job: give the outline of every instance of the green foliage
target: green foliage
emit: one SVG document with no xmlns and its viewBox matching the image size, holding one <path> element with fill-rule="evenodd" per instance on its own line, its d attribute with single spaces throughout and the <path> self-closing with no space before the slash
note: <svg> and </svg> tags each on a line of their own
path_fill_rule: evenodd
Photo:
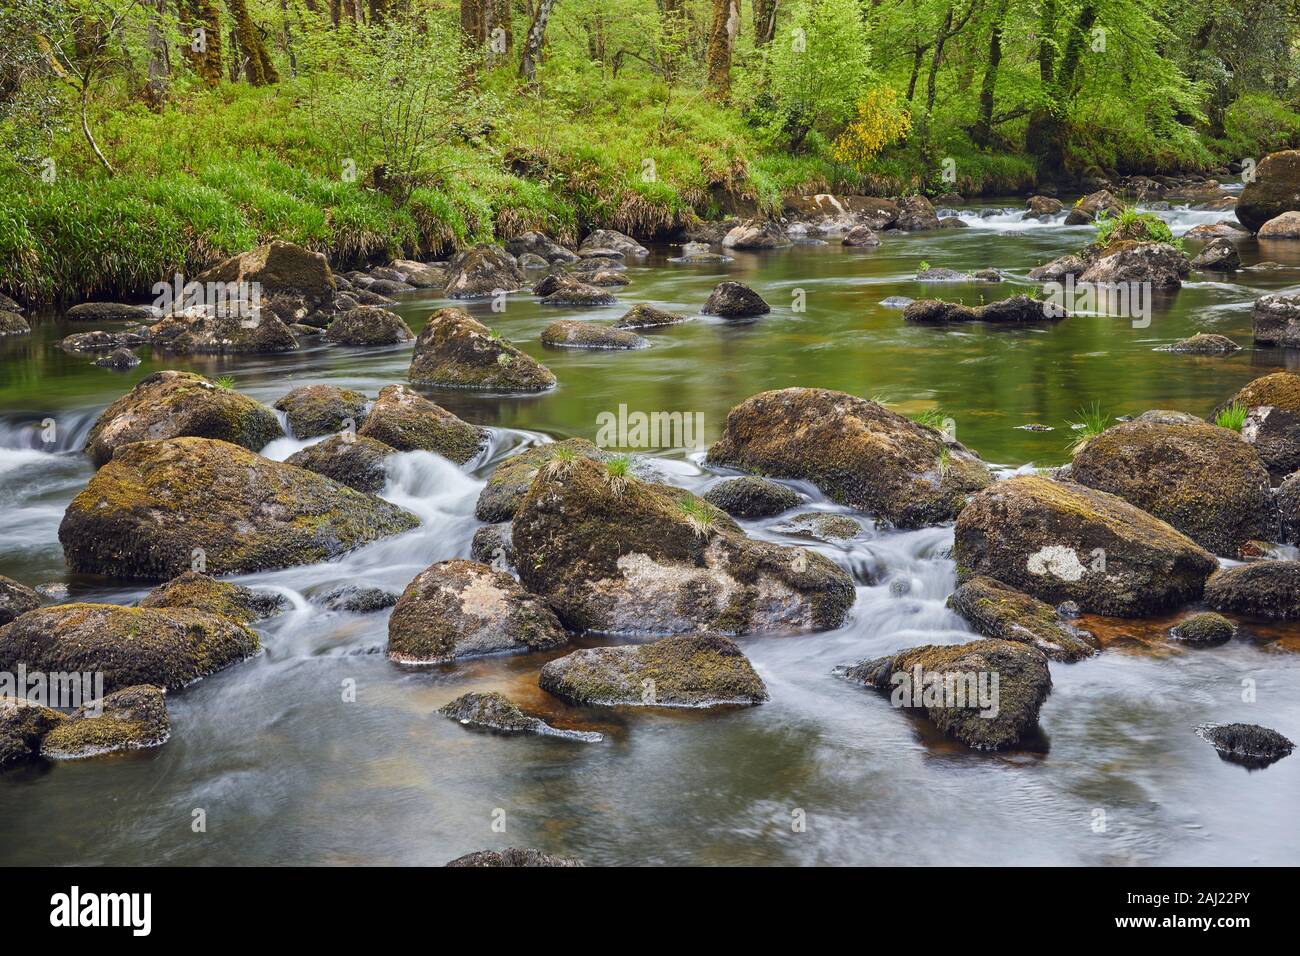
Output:
<svg viewBox="0 0 1300 956">
<path fill-rule="evenodd" d="M 1127 207 L 1117 216 L 1107 216 L 1099 218 L 1095 224 L 1097 246 L 1104 247 L 1114 242 L 1129 240 L 1141 242 L 1153 242 L 1173 244 L 1181 244 L 1174 237 L 1168 224 L 1158 216 L 1150 213 L 1139 213 L 1134 207 Z"/>
<path fill-rule="evenodd" d="M 1234 402 L 1228 407 L 1218 412 L 1215 418 L 1215 424 L 1221 427 L 1227 428 L 1237 432 L 1241 431 L 1248 413 L 1248 408 L 1244 404 Z"/>
<path fill-rule="evenodd" d="M 1093 438 L 1104 432 L 1107 428 L 1110 420 L 1110 416 L 1102 412 L 1099 401 L 1094 401 L 1091 405 L 1078 409 L 1076 413 L 1081 419 L 1077 422 L 1067 422 L 1076 433 L 1068 446 L 1072 455 L 1076 454 Z"/>
</svg>

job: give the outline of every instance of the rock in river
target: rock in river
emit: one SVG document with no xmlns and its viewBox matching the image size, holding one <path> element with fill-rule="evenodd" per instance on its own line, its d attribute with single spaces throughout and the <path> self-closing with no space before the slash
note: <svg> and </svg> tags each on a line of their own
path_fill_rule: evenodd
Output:
<svg viewBox="0 0 1300 956">
<path fill-rule="evenodd" d="M 0 575 L 0 626 L 6 624 L 20 615 L 41 606 L 41 598 L 36 591 L 8 577 Z"/>
<path fill-rule="evenodd" d="M 1267 619 L 1300 619 L 1300 561 L 1262 560 L 1216 571 L 1205 584 L 1205 603 L 1215 610 Z"/>
<path fill-rule="evenodd" d="M 889 691 L 895 706 L 919 709 L 944 733 L 975 749 L 997 750 L 1015 746 L 1037 726 L 1040 709 L 1052 689 L 1046 655 L 1029 644 L 992 638 L 959 645 L 923 645 L 885 657 L 835 669 L 837 675 L 878 690 Z"/>
<path fill-rule="evenodd" d="M 773 477 L 810 480 L 836 501 L 909 529 L 952 519 L 961 510 L 970 494 L 989 484 L 993 477 L 982 461 L 960 443 L 946 441 L 943 435 L 875 402 L 840 392 L 814 388 L 790 388 L 754 395 L 730 411 L 721 440 L 709 449 L 707 461 Z"/>
<path fill-rule="evenodd" d="M 1217 237 L 1210 241 L 1191 262 L 1192 268 L 1204 271 L 1235 271 L 1240 265 L 1240 258 L 1235 246 L 1227 237 Z"/>
<path fill-rule="evenodd" d="M 196 373 L 168 370 L 151 374 L 142 380 L 129 392 L 106 408 L 87 435 L 85 451 L 96 467 L 103 467 L 119 447 L 135 442 L 188 436 L 224 440 L 256 452 L 284 433 L 279 420 L 271 409 L 231 389 L 225 388 Z"/>
<path fill-rule="evenodd" d="M 1213 612 L 1200 612 L 1182 620 L 1169 631 L 1171 637 L 1184 643 L 1195 646 L 1208 646 L 1225 643 L 1233 638 L 1237 631 L 1237 626 L 1221 615 Z"/>
<path fill-rule="evenodd" d="M 612 456 L 585 439 L 573 438 L 564 441 L 532 447 L 511 456 L 500 463 L 489 478 L 478 498 L 475 513 L 479 520 L 492 523 L 512 520 L 519 506 L 523 501 L 540 469 L 547 467 L 548 462 L 556 462 L 551 468 L 562 469 L 566 467 L 566 462 L 574 457 L 582 457 L 603 463 Z"/>
<path fill-rule="evenodd" d="M 279 294 L 301 296 L 309 311 L 326 303 L 337 290 L 332 272 L 324 255 L 310 251 L 294 244 L 277 240 L 226 260 L 198 276 L 196 283 L 220 282 L 230 286 L 245 284 L 251 288 L 255 282 L 264 298 Z"/>
<path fill-rule="evenodd" d="M 541 343 L 553 347 L 585 349 L 626 350 L 645 348 L 650 345 L 649 340 L 624 329 L 616 329 L 602 324 L 570 319 L 553 321 L 541 332 Z"/>
<path fill-rule="evenodd" d="M 130 608 L 105 604 L 73 603 L 33 610 L 0 630 L 0 670 L 14 671 L 20 662 L 30 671 L 59 672 L 103 672 L 104 690 L 110 692 L 136 684 L 150 684 L 169 689 L 180 688 L 255 654 L 260 646 L 256 633 L 239 621 L 203 611 L 186 608 Z"/>
<path fill-rule="evenodd" d="M 1255 302 L 1252 312 L 1252 327 L 1256 344 L 1295 348 L 1300 348 L 1300 295 L 1291 296 L 1271 294 L 1259 297 Z"/>
<path fill-rule="evenodd" d="M 1253 232 L 1257 232 L 1269 221 L 1289 210 L 1300 210 L 1300 150 L 1292 149 L 1269 154 L 1256 167 L 1254 179 L 1245 186 L 1235 208 L 1237 219 Z"/>
<path fill-rule="evenodd" d="M 268 460 L 229 443 L 201 438 L 180 438 L 163 441 L 140 442 L 120 448 L 68 507 L 58 531 L 67 562 L 72 570 L 124 578 L 167 580 L 189 568 L 196 555 L 201 555 L 208 573 L 224 574 L 318 562 L 338 556 L 365 543 L 415 528 L 417 517 L 379 498 L 359 492 L 301 468 Z"/>
<path fill-rule="evenodd" d="M 342 433 L 307 447 L 287 458 L 286 463 L 324 476 L 362 492 L 377 493 L 383 489 L 389 479 L 385 462 L 397 450 L 388 445 L 365 436 Z"/>
<path fill-rule="evenodd" d="M 649 644 L 584 649 L 549 662 L 541 670 L 539 687 L 557 697 L 576 705 L 702 708 L 758 704 L 770 699 L 765 684 L 733 641 L 717 634 L 668 637 Z"/>
<path fill-rule="evenodd" d="M 1061 616 L 1052 606 L 985 576 L 977 575 L 966 579 L 948 599 L 948 606 L 966 620 L 975 631 L 988 637 L 1021 642 L 1035 647 L 1052 660 L 1073 662 L 1095 655 L 1099 649 L 1098 641 L 1089 633 L 1075 626 Z"/>
<path fill-rule="evenodd" d="M 736 518 L 750 519 L 774 516 L 797 506 L 801 500 L 800 495 L 789 487 L 764 478 L 748 476 L 723 481 L 710 488 L 704 496 L 705 500 Z"/>
<path fill-rule="evenodd" d="M 1066 311 L 1059 305 L 1047 300 L 1038 300 L 1025 295 L 1015 295 L 1006 299 L 975 307 L 933 299 L 914 300 L 906 306 L 903 313 L 904 321 L 915 324 L 936 325 L 976 322 L 1006 325 L 1017 325 L 1059 321 L 1067 317 Z"/>
<path fill-rule="evenodd" d="M 531 734 L 592 743 L 604 740 L 601 733 L 556 729 L 539 718 L 524 713 L 505 696 L 497 692 L 482 693 L 472 692 L 460 697 L 439 709 L 439 713 L 466 726 L 480 727 L 506 733 Z"/>
<path fill-rule="evenodd" d="M 298 350 L 297 340 L 286 324 L 268 309 L 263 308 L 254 316 L 246 316 L 240 313 L 212 314 L 200 309 L 193 309 L 167 316 L 149 329 L 150 341 L 156 348 L 178 354 L 272 354 Z"/>
<path fill-rule="evenodd" d="M 701 310 L 703 314 L 731 318 L 751 317 L 769 313 L 771 309 L 767 302 L 757 293 L 744 284 L 732 281 L 723 281 L 716 286 Z"/>
<path fill-rule="evenodd" d="M 349 427 L 354 430 L 364 422 L 369 401 L 362 393 L 332 385 L 317 384 L 297 387 L 284 395 L 274 403 L 274 408 L 285 412 L 294 437 L 304 439 L 332 434 Z"/>
<path fill-rule="evenodd" d="M 852 577 L 819 553 L 749 539 L 723 512 L 684 491 L 616 474 L 596 462 L 580 457 L 558 468 L 540 470 L 514 519 L 513 544 L 522 582 L 533 592 L 545 597 L 568 627 L 620 633 L 680 633 L 702 630 L 742 633 L 753 631 L 833 628 L 841 624 L 854 600 Z"/>
<path fill-rule="evenodd" d="M 1216 412 L 1233 405 L 1245 406 L 1249 411 L 1241 429 L 1241 437 L 1254 447 L 1276 482 L 1300 468 L 1300 377 L 1290 372 L 1274 372 L 1254 380 L 1243 387 L 1229 400 L 1216 408 Z"/>
<path fill-rule="evenodd" d="M 81 707 L 67 719 L 59 722 L 41 741 L 41 755 L 49 759 L 81 759 L 132 750 L 155 747 L 165 743 L 170 735 L 170 724 L 165 699 L 165 691 L 160 687 L 143 684 L 123 688 L 107 695 L 100 701 Z"/>
<path fill-rule="evenodd" d="M 462 658 L 550 649 L 565 644 L 569 638 L 554 615 L 540 599 L 524 590 L 512 576 L 477 562 L 455 559 L 433 564 L 409 583 L 398 601 L 389 620 L 388 657 L 396 662 L 415 665 L 444 663 Z"/>
<path fill-rule="evenodd" d="M 1197 734 L 1215 747 L 1222 759 L 1254 769 L 1261 769 L 1289 755 L 1295 747 L 1291 740 L 1274 730 L 1253 724 L 1234 723 L 1222 725 L 1208 724 L 1197 729 Z"/>
<path fill-rule="evenodd" d="M 1051 604 L 1074 600 L 1083 611 L 1128 617 L 1156 614 L 1196 599 L 1217 563 L 1208 552 L 1169 525 L 1116 496 L 1080 485 L 1036 476 L 1019 476 L 996 483 L 974 497 L 956 521 L 954 553 L 960 575 L 985 574 Z"/>
<path fill-rule="evenodd" d="M 341 314 L 330 323 L 324 337 L 329 341 L 345 345 L 366 346 L 390 345 L 414 340 L 415 335 L 399 315 L 384 309 L 373 306 L 360 306 Z"/>
<path fill-rule="evenodd" d="M 1114 243 L 1104 250 L 1078 279 L 1081 284 L 1113 285 L 1133 283 L 1150 283 L 1155 290 L 1171 290 L 1179 288 L 1190 271 L 1190 262 L 1186 254 L 1174 246 L 1167 243 L 1138 242 L 1127 240 Z"/>
<path fill-rule="evenodd" d="M 281 613 L 288 605 L 288 601 L 281 594 L 254 591 L 249 588 L 224 581 L 190 570 L 157 587 L 142 599 L 139 606 L 143 608 L 190 608 L 226 617 L 246 624 Z"/>
<path fill-rule="evenodd" d="M 615 322 L 613 327 L 617 329 L 632 329 L 655 328 L 673 325 L 687 321 L 689 317 L 682 314 L 669 312 L 646 304 L 637 304 Z"/>
<path fill-rule="evenodd" d="M 553 372 L 459 308 L 446 308 L 433 312 L 417 340 L 409 375 L 412 382 L 448 387 L 509 391 L 540 391 L 553 387 L 557 381 Z"/>
<path fill-rule="evenodd" d="M 513 256 L 499 246 L 488 244 L 480 244 L 457 254 L 448 265 L 446 296 L 455 299 L 489 298 L 495 295 L 517 291 L 525 287 L 527 282 L 524 273 Z"/>
<path fill-rule="evenodd" d="M 39 752 L 41 740 L 55 727 L 67 718 L 59 712 L 19 696 L 0 695 L 0 771 L 36 756 Z"/>
<path fill-rule="evenodd" d="M 790 246 L 791 242 L 780 225 L 769 220 L 748 220 L 729 231 L 722 241 L 723 247 L 745 250 L 774 249 Z"/>
<path fill-rule="evenodd" d="M 486 430 L 465 422 L 449 411 L 424 398 L 408 386 L 390 385 L 381 390 L 377 400 L 371 407 L 357 435 L 380 442 L 400 451 L 424 450 L 434 452 L 458 464 L 463 464 L 476 456 L 488 441 Z"/>
<path fill-rule="evenodd" d="M 535 849 L 507 848 L 501 851 L 485 850 L 472 852 L 449 862 L 444 866 L 451 867 L 482 868 L 548 867 L 561 868 L 582 867 L 583 863 L 578 860 L 552 856 Z"/>
</svg>

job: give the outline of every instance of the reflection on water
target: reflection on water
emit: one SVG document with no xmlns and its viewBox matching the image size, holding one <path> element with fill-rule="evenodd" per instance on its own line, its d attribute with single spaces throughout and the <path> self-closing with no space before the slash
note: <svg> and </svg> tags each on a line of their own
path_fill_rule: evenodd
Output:
<svg viewBox="0 0 1300 956">
<path fill-rule="evenodd" d="M 478 303 L 470 309 L 552 367 L 561 383 L 553 393 L 525 398 L 423 389 L 462 417 L 492 428 L 492 445 L 465 469 L 423 452 L 394 456 L 383 495 L 420 516 L 421 528 L 325 564 L 243 576 L 240 581 L 286 594 L 292 609 L 261 626 L 265 653 L 170 697 L 174 734 L 163 748 L 116 758 L 24 768 L 0 778 L 0 863 L 438 863 L 486 846 L 532 846 L 597 863 L 1278 863 L 1295 861 L 1300 843 L 1292 812 L 1300 768 L 1294 756 L 1256 774 L 1224 762 L 1192 731 L 1206 721 L 1263 723 L 1295 739 L 1300 732 L 1298 630 L 1248 624 L 1233 643 L 1205 650 L 1171 646 L 1164 633 L 1176 618 L 1140 622 L 1084 621 L 1107 642 L 1106 654 L 1074 666 L 1054 665 L 1041 740 L 1015 754 L 974 754 L 945 740 L 877 695 L 828 676 L 833 667 L 915 644 L 961 642 L 973 636 L 944 603 L 954 584 L 950 527 L 895 533 L 870 526 L 852 541 L 826 545 L 787 534 L 776 520 L 744 523 L 750 534 L 815 548 L 855 574 L 859 592 L 851 618 L 836 632 L 741 639 L 773 698 L 761 707 L 710 713 L 570 708 L 535 686 L 540 664 L 565 650 L 416 671 L 395 668 L 384 656 L 387 616 L 323 611 L 313 599 L 342 584 L 399 590 L 428 563 L 469 553 L 476 494 L 494 464 L 525 445 L 571 436 L 594 438 L 600 411 L 700 411 L 712 442 L 732 405 L 761 389 L 812 384 L 881 398 L 908 412 L 939 408 L 956 420 L 959 438 L 1001 466 L 1051 465 L 1067 460 L 1068 420 L 1094 399 L 1112 416 L 1163 406 L 1204 414 L 1247 380 L 1288 362 L 1283 352 L 1246 349 L 1227 359 L 1155 353 L 1153 348 L 1201 330 L 1224 333 L 1249 346 L 1252 298 L 1300 284 L 1300 250 L 1241 247 L 1247 265 L 1267 257 L 1292 267 L 1196 281 L 1158 304 L 1149 328 L 1102 316 L 1078 316 L 1049 329 L 913 328 L 880 302 L 891 295 L 955 297 L 972 304 L 1026 289 L 1029 269 L 1086 241 L 1090 230 L 1019 220 L 1019 202 L 959 210 L 967 229 L 886 238 L 876 251 L 811 245 L 709 267 L 667 265 L 668 247 L 632 268 L 619 306 L 581 314 L 610 320 L 639 300 L 694 314 L 721 277 L 749 282 L 773 304 L 773 314 L 744 327 L 698 316 L 686 325 L 649 333 L 655 348 L 630 354 L 542 350 L 536 336 L 558 313 L 517 295 L 501 315 Z M 180 360 L 154 355 L 126 375 L 107 371 L 53 346 L 70 328 L 52 320 L 25 341 L 0 340 L 0 572 L 31 584 L 65 580 L 76 599 L 133 601 L 146 590 L 68 576 L 55 535 L 65 506 L 92 474 L 79 449 L 98 411 L 150 371 L 173 366 L 234 377 L 238 389 L 269 403 L 298 383 L 328 382 L 368 392 L 404 379 L 411 346 L 363 350 L 314 346 L 288 356 Z M 557 726 L 604 732 L 598 746 L 469 731 L 434 712 L 467 690 L 500 690 Z M 1003 270 L 1005 284 L 923 286 L 910 279 L 923 260 L 936 267 Z M 677 450 L 655 464 L 675 483 L 700 491 L 719 478 L 694 450 Z M 1224 213 L 1164 212 L 1178 234 Z M 410 296 L 399 309 L 416 329 L 435 301 Z M 280 460 L 309 443 L 286 437 L 264 451 Z M 805 484 L 808 509 L 842 511 Z M 194 809 L 207 810 L 208 832 L 191 832 Z M 506 834 L 490 829 L 496 809 L 506 812 Z M 1030 422 L 1055 426 L 1044 433 L 1015 428 Z"/>
</svg>

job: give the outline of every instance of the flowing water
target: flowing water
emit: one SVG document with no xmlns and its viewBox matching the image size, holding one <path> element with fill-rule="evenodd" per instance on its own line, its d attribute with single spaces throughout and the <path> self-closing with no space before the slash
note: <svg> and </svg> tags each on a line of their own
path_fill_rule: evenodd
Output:
<svg viewBox="0 0 1300 956">
<path fill-rule="evenodd" d="M 880 696 L 831 677 L 831 668 L 920 643 L 962 643 L 973 635 L 943 604 L 954 585 L 950 527 L 897 533 L 870 527 L 845 545 L 812 544 L 860 580 L 851 619 L 835 632 L 741 638 L 742 647 L 768 685 L 772 701 L 759 707 L 706 713 L 568 708 L 535 685 L 544 655 L 491 658 L 425 671 L 399 670 L 384 657 L 387 616 L 322 611 L 310 598 L 341 583 L 400 589 L 430 562 L 469 554 L 475 497 L 494 464 L 524 445 L 579 435 L 594 440 L 600 412 L 699 412 L 708 443 L 718 438 L 728 408 L 762 389 L 811 384 L 883 399 L 904 413 L 938 410 L 955 420 L 958 438 L 1004 470 L 1063 463 L 1077 410 L 1096 401 L 1111 416 L 1169 407 L 1203 415 L 1248 380 L 1287 364 L 1283 351 L 1246 349 L 1224 359 L 1152 351 L 1197 331 L 1219 332 L 1249 346 L 1252 299 L 1300 284 L 1300 244 L 1240 245 L 1245 264 L 1272 259 L 1287 268 L 1194 279 L 1156 302 L 1149 326 L 1106 315 L 1076 315 L 1054 327 L 1008 330 L 977 325 L 945 329 L 906 327 L 886 297 L 936 295 L 973 303 L 1028 289 L 1027 270 L 1088 241 L 1090 229 L 1021 221 L 1018 202 L 961 209 L 968 229 L 892 236 L 874 251 L 810 244 L 714 266 L 669 265 L 667 246 L 632 267 L 619 306 L 580 314 L 610 320 L 640 300 L 694 314 L 722 277 L 748 282 L 773 304 L 773 313 L 747 325 L 706 318 L 652 333 L 653 349 L 627 353 L 542 350 L 536 339 L 547 321 L 569 315 L 515 295 L 499 315 L 485 301 L 469 309 L 553 368 L 561 383 L 552 393 L 526 397 L 423 390 L 463 418 L 492 428 L 492 447 L 464 469 L 425 452 L 395 456 L 384 496 L 419 515 L 421 528 L 325 564 L 243 576 L 241 582 L 283 592 L 292 610 L 261 625 L 263 654 L 168 696 L 173 735 L 163 747 L 118 757 L 27 766 L 0 776 L 0 863 L 15 864 L 438 864 L 477 848 L 527 845 L 597 864 L 1290 863 L 1300 854 L 1295 808 L 1300 756 L 1254 773 L 1223 761 L 1193 731 L 1203 721 L 1262 723 L 1300 740 L 1300 629 L 1246 627 L 1235 642 L 1205 651 L 1171 647 L 1160 623 L 1089 621 L 1108 640 L 1107 652 L 1084 663 L 1052 666 L 1053 692 L 1041 711 L 1041 737 L 1010 754 L 977 754 L 945 740 Z M 326 381 L 369 393 L 406 378 L 411 346 L 362 350 L 314 345 L 287 356 L 181 359 L 152 355 L 130 373 L 109 372 L 56 348 L 61 336 L 84 329 L 51 317 L 29 337 L 0 340 L 0 572 L 30 585 L 66 582 L 72 599 L 132 603 L 148 590 L 68 574 L 56 536 L 63 509 L 93 473 L 79 448 L 99 411 L 151 371 L 171 367 L 234 377 L 236 388 L 268 404 L 296 385 Z M 599 744 L 474 732 L 435 714 L 436 708 L 464 692 L 495 689 L 559 726 L 604 732 Z M 701 491 L 718 478 L 696 447 L 647 451 L 673 482 Z M 963 270 L 999 267 L 1007 283 L 920 285 L 911 279 L 920 262 Z M 409 295 L 398 309 L 417 330 L 438 299 Z M 1222 213 L 1163 212 L 1179 234 Z M 767 521 L 744 523 L 752 534 L 808 546 Z M 280 460 L 307 443 L 283 438 L 264 450 Z M 812 509 L 842 511 L 805 485 Z M 191 826 L 197 809 L 206 812 L 206 833 Z"/>
</svg>

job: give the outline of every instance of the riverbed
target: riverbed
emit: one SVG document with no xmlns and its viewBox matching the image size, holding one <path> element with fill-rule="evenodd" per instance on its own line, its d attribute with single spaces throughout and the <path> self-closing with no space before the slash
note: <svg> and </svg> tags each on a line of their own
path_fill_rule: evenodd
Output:
<svg viewBox="0 0 1300 956">
<path fill-rule="evenodd" d="M 707 266 L 668 263 L 679 250 L 663 245 L 630 267 L 617 307 L 577 310 L 541 306 L 526 293 L 466 307 L 552 369 L 557 389 L 526 397 L 421 388 L 430 399 L 493 432 L 490 449 L 463 469 L 423 451 L 395 456 L 383 495 L 420 516 L 421 528 L 324 564 L 241 576 L 239 582 L 284 593 L 292 609 L 259 625 L 264 653 L 168 696 L 173 736 L 163 747 L 109 758 L 26 766 L 0 776 L 0 864 L 440 864 L 474 849 L 525 846 L 595 864 L 1286 864 L 1299 857 L 1300 756 L 1254 772 L 1224 761 L 1193 731 L 1202 722 L 1251 722 L 1300 738 L 1300 627 L 1244 628 L 1235 641 L 1210 649 L 1177 648 L 1152 629 L 1100 621 L 1107 652 L 1079 664 L 1052 664 L 1053 690 L 1041 712 L 1041 735 L 1023 749 L 997 754 L 973 753 L 891 706 L 889 699 L 830 676 L 832 668 L 921 643 L 959 643 L 975 636 L 943 603 L 955 585 L 950 526 L 902 532 L 872 528 L 843 544 L 811 542 L 778 530 L 779 519 L 742 523 L 752 535 L 814 548 L 854 572 L 859 584 L 850 620 L 832 632 L 739 638 L 772 697 L 759 707 L 708 712 L 571 708 L 536 687 L 540 664 L 567 651 L 478 660 L 424 671 L 400 670 L 385 657 L 387 614 L 324 612 L 310 598 L 343 583 L 400 589 L 429 563 L 469 553 L 478 489 L 499 460 L 532 443 L 597 435 L 601 413 L 672 411 L 701 416 L 705 445 L 719 438 L 728 409 L 762 389 L 816 385 L 883 400 L 902 413 L 937 412 L 955 422 L 956 437 L 1004 472 L 1066 463 L 1079 411 L 1095 402 L 1111 417 L 1164 407 L 1204 415 L 1253 377 L 1300 364 L 1300 355 L 1251 347 L 1250 306 L 1260 293 L 1300 289 L 1300 243 L 1239 243 L 1244 266 L 1270 259 L 1284 267 L 1211 276 L 1195 272 L 1179 292 L 1155 299 L 1149 323 L 1086 313 L 1040 328 L 910 327 L 884 299 L 930 295 L 976 304 L 1035 289 L 1027 271 L 1088 241 L 1092 228 L 1020 220 L 1021 201 L 985 201 L 958 210 L 969 228 L 884 236 L 879 249 L 806 244 Z M 98 412 L 152 371 L 175 367 L 233 379 L 233 388 L 268 404 L 298 384 L 331 383 L 367 393 L 406 379 L 411 345 L 364 349 L 310 344 L 288 355 L 180 359 L 142 350 L 143 364 L 119 374 L 56 347 L 62 336 L 96 326 L 47 317 L 29 337 L 0 339 L 0 572 L 26 584 L 67 583 L 71 599 L 132 603 L 149 589 L 69 575 L 56 535 L 64 509 L 93 473 L 80 447 Z M 693 315 L 692 322 L 647 333 L 653 347 L 628 353 L 543 349 L 537 336 L 555 318 L 615 319 L 638 301 Z M 558 726 L 603 732 L 598 744 L 472 731 L 436 714 L 437 707 L 470 690 L 497 690 Z M 741 324 L 697 315 L 714 284 L 725 278 L 746 282 L 772 303 L 772 314 Z M 697 446 L 643 450 L 670 481 L 700 492 L 720 477 Z M 1199 331 L 1226 334 L 1244 347 L 1228 358 L 1155 351 Z M 960 270 L 1001 269 L 1004 283 L 922 284 L 912 280 L 921 263 Z M 417 332 L 441 298 L 410 293 L 395 308 Z M 1223 212 L 1161 211 L 1178 234 Z M 262 451 L 280 460 L 309 443 L 286 437 Z M 804 484 L 809 509 L 849 513 Z M 578 637 L 573 647 L 610 642 Z"/>
</svg>

